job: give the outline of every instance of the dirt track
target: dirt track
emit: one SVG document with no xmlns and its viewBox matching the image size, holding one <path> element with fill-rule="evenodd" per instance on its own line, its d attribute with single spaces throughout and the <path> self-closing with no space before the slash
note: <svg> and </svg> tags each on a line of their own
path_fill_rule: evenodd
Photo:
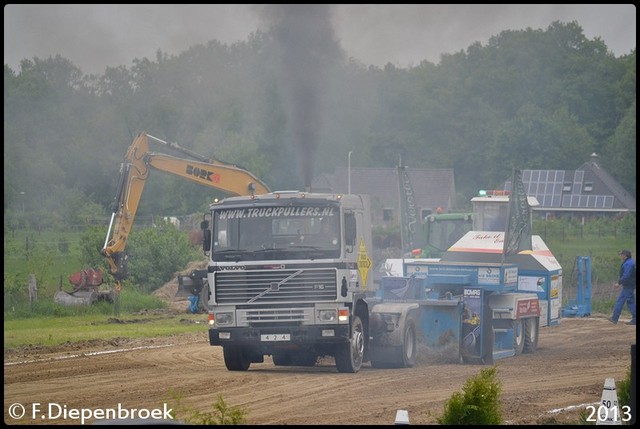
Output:
<svg viewBox="0 0 640 429">
<path fill-rule="evenodd" d="M 182 404 L 209 413 L 220 394 L 229 407 L 240 407 L 246 411 L 248 424 L 393 424 L 397 409 L 408 410 L 411 424 L 433 424 L 442 413 L 444 404 L 454 391 L 460 391 L 468 378 L 479 373 L 481 366 L 419 363 L 410 369 L 373 369 L 367 364 L 356 374 L 337 374 L 332 361 L 322 362 L 314 368 L 276 367 L 268 357 L 263 364 L 252 364 L 248 372 L 230 372 L 225 369 L 221 348 L 208 346 L 205 327 L 201 333 L 136 341 L 116 340 L 112 342 L 74 344 L 47 350 L 20 350 L 4 351 L 4 422 L 10 424 L 78 424 L 79 420 L 41 418 L 41 411 L 32 419 L 34 402 L 43 410 L 50 408 L 57 413 L 62 408 L 117 409 L 119 403 L 122 409 L 175 407 L 179 396 Z M 496 361 L 503 392 L 502 398 L 503 414 L 507 424 L 552 424 L 575 420 L 579 411 L 600 400 L 605 378 L 623 379 L 630 364 L 630 345 L 636 342 L 635 326 L 611 325 L 602 314 L 588 318 L 563 319 L 559 326 L 542 328 L 537 352 Z M 26 417 L 14 420 L 9 413 L 10 405 L 18 403 L 26 407 Z M 578 406 L 569 412 L 549 413 L 553 409 Z M 91 354 L 107 350 L 121 350 L 110 354 Z"/>
</svg>

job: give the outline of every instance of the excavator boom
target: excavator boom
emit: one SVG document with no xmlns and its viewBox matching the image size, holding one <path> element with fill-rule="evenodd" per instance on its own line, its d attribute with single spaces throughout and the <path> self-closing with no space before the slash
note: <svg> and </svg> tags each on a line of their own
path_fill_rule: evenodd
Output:
<svg viewBox="0 0 640 429">
<path fill-rule="evenodd" d="M 101 252 L 108 262 L 110 274 L 116 279 L 116 290 L 119 290 L 120 283 L 127 275 L 127 256 L 124 251 L 132 228 L 142 193 L 151 169 L 163 171 L 233 195 L 258 195 L 270 192 L 269 187 L 248 171 L 236 165 L 213 159 L 208 159 L 176 144 L 167 142 L 142 132 L 134 140 L 128 149 L 120 171 L 120 177 L 108 232 Z M 182 153 L 194 159 L 183 159 L 160 153 L 150 152 L 149 147 L 150 140 Z"/>
</svg>

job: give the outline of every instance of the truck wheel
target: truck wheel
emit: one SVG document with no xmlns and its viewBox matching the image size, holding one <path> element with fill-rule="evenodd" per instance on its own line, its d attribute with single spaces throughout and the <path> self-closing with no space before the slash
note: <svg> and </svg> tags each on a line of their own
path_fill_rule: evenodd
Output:
<svg viewBox="0 0 640 429">
<path fill-rule="evenodd" d="M 524 330 L 524 325 L 522 319 L 512 320 L 512 326 L 514 339 L 513 344 L 516 356 L 520 355 L 523 352 L 525 339 Z"/>
<path fill-rule="evenodd" d="M 403 368 L 412 367 L 415 365 L 417 354 L 417 336 L 414 320 L 408 320 L 404 325 L 402 346 L 387 346 L 383 347 L 371 345 L 371 366 L 374 368 Z"/>
<path fill-rule="evenodd" d="M 353 317 L 351 329 L 351 338 L 348 343 L 338 345 L 335 354 L 335 361 L 338 372 L 345 373 L 354 373 L 358 372 L 363 362 L 364 350 L 364 340 L 365 342 L 363 324 L 359 316 L 355 315 Z"/>
<path fill-rule="evenodd" d="M 415 325 L 413 320 L 408 320 L 405 325 L 403 340 L 403 344 L 401 350 L 401 361 L 402 367 L 412 367 L 415 365 L 417 352 L 417 339 Z"/>
<path fill-rule="evenodd" d="M 525 319 L 525 328 L 524 347 L 523 349 L 524 353 L 533 353 L 537 348 L 538 339 L 539 335 L 539 317 L 534 317 L 532 318 Z"/>
<path fill-rule="evenodd" d="M 228 346 L 223 346 L 223 354 L 226 368 L 231 371 L 246 371 L 249 369 L 251 362 L 250 357 L 248 352 L 245 348 L 241 346 L 236 346 L 230 345 Z"/>
</svg>

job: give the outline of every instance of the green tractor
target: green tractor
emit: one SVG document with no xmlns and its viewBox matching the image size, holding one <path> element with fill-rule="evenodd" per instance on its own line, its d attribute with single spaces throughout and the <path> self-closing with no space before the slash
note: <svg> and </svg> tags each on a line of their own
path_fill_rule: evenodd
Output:
<svg viewBox="0 0 640 429">
<path fill-rule="evenodd" d="M 441 213 L 437 214 L 432 214 L 426 217 L 423 226 L 425 245 L 420 256 L 426 258 L 440 258 L 444 252 L 468 232 L 472 230 L 473 226 L 473 218 L 472 213 Z"/>
<path fill-rule="evenodd" d="M 446 250 L 452 246 L 469 231 L 505 231 L 506 227 L 509 197 L 510 192 L 502 190 L 481 190 L 478 195 L 472 198 L 473 212 L 462 213 L 458 212 L 442 213 L 433 214 L 426 217 L 423 226 L 424 237 L 427 245 L 422 249 L 417 249 L 413 256 L 427 258 L 440 258 Z M 529 206 L 533 208 L 539 206 L 537 198 L 529 196 L 527 198 Z M 528 222 L 532 223 L 532 217 Z M 417 251 L 421 253 L 416 255 Z"/>
</svg>

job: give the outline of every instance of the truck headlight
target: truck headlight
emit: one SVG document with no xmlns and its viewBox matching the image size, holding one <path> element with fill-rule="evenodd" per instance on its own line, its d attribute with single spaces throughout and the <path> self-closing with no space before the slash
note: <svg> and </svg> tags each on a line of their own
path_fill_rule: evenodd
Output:
<svg viewBox="0 0 640 429">
<path fill-rule="evenodd" d="M 215 321 L 216 325 L 222 326 L 225 325 L 231 325 L 233 322 L 233 313 L 229 312 L 225 312 L 223 313 L 216 313 L 215 316 Z"/>
<path fill-rule="evenodd" d="M 319 310 L 318 313 L 318 317 L 321 322 L 331 322 L 336 320 L 337 318 L 337 311 L 334 309 L 330 310 Z"/>
</svg>

